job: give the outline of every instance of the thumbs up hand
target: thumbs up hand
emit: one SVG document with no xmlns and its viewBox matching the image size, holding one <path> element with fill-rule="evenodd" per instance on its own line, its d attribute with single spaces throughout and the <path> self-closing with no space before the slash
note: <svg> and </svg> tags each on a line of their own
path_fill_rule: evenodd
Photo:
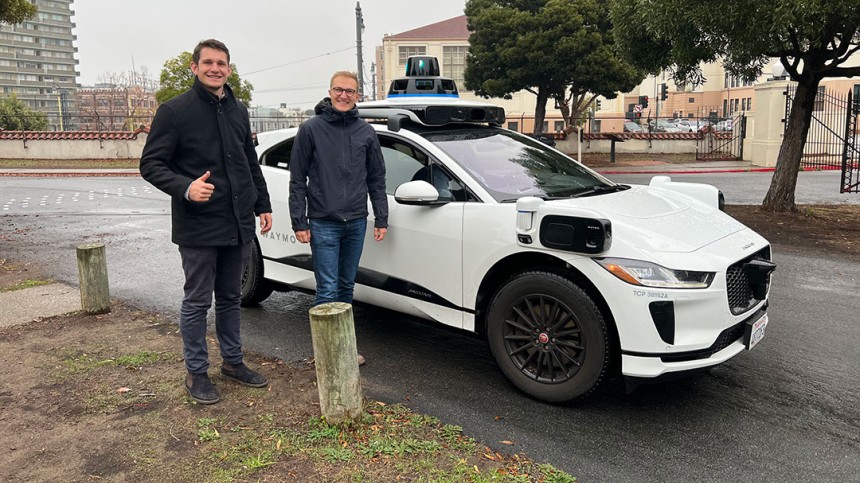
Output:
<svg viewBox="0 0 860 483">
<path fill-rule="evenodd" d="M 211 174 L 211 171 L 206 171 L 202 176 L 193 181 L 190 187 L 188 196 L 191 201 L 200 202 L 205 202 L 209 200 L 215 188 L 213 184 L 208 183 L 207 181 Z"/>
</svg>

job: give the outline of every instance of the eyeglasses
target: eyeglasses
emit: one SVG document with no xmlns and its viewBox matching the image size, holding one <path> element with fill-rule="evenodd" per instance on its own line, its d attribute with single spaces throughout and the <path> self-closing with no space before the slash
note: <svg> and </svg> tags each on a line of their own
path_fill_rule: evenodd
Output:
<svg viewBox="0 0 860 483">
<path fill-rule="evenodd" d="M 332 87 L 331 89 L 334 94 L 338 96 L 345 93 L 348 97 L 356 96 L 357 92 L 355 89 L 346 89 L 339 87 Z"/>
</svg>

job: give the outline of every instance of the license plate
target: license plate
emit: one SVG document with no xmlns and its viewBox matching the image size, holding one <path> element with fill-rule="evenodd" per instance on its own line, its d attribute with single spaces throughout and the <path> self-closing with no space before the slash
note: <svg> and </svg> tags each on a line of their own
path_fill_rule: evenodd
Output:
<svg viewBox="0 0 860 483">
<path fill-rule="evenodd" d="M 768 321 L 767 313 L 757 320 L 746 323 L 745 335 L 746 349 L 749 350 L 753 348 L 764 337 L 766 328 Z"/>
</svg>

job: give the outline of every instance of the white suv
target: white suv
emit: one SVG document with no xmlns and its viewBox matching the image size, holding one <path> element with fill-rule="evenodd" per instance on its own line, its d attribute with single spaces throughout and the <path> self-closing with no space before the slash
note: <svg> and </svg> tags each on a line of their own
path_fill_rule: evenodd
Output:
<svg viewBox="0 0 860 483">
<path fill-rule="evenodd" d="M 505 116 L 500 107 L 437 97 L 430 101 L 409 97 L 358 105 L 362 116 L 382 120 L 373 123 L 385 157 L 389 214 L 388 235 L 382 244 L 366 239 L 354 299 L 484 335 L 503 373 L 521 390 L 543 401 L 563 402 L 587 395 L 613 374 L 622 374 L 629 383 L 641 383 L 717 365 L 754 346 L 763 337 L 772 264 L 769 242 L 720 210 L 721 194 L 711 185 L 672 182 L 667 176 L 656 176 L 647 187 L 617 184 L 535 139 L 499 127 Z M 243 284 L 243 302 L 248 305 L 262 301 L 275 289 L 315 289 L 310 247 L 297 242 L 288 222 L 289 160 L 296 128 L 259 134 L 258 153 L 272 200 L 276 229 L 259 239 Z"/>
</svg>

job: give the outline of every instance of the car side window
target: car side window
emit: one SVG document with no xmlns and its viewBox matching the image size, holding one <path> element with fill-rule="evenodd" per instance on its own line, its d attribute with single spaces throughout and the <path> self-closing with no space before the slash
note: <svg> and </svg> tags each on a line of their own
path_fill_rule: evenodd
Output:
<svg viewBox="0 0 860 483">
<path fill-rule="evenodd" d="M 276 146 L 265 153 L 260 161 L 260 165 L 270 166 L 285 169 L 289 169 L 289 162 L 293 144 L 293 139 L 290 139 Z"/>
<path fill-rule="evenodd" d="M 423 152 L 418 150 L 403 142 L 380 137 L 380 143 L 386 167 L 386 191 L 388 195 L 393 195 L 398 186 L 406 182 L 420 180 L 430 183 L 439 191 L 439 200 L 454 201 L 466 201 L 469 196 L 463 185 L 439 165 L 435 163 Z"/>
</svg>

